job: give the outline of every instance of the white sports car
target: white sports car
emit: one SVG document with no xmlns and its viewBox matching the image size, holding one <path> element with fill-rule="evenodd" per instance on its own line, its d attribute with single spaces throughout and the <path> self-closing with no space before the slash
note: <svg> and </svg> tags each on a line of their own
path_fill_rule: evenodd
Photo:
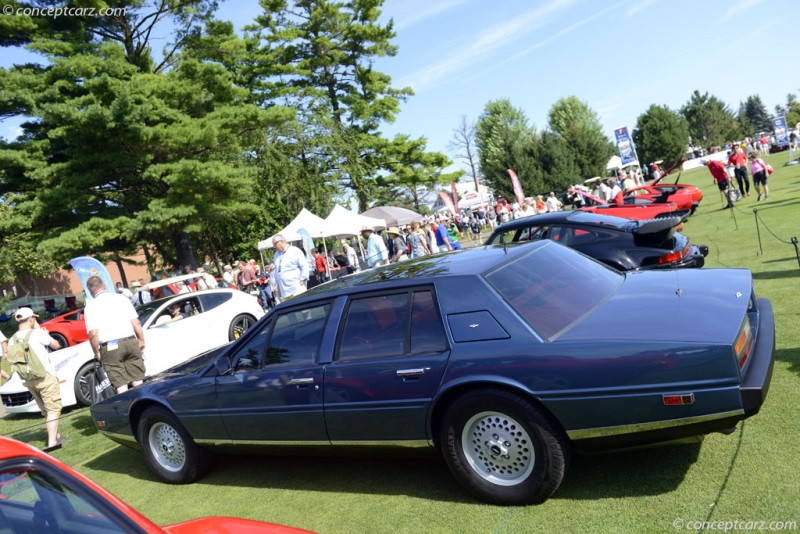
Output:
<svg viewBox="0 0 800 534">
<path fill-rule="evenodd" d="M 201 353 L 233 341 L 265 314 L 255 297 L 235 289 L 215 289 L 188 293 L 157 300 L 136 309 L 145 334 L 146 348 L 144 353 L 147 376 L 158 373 Z M 92 351 L 88 341 L 50 353 L 61 387 L 62 406 L 67 407 L 76 404 L 87 407 L 90 403 L 89 389 L 86 379 L 94 368 Z M 15 372 L 0 389 L 0 395 L 5 410 L 10 413 L 27 413 L 39 411 L 34 399 Z M 174 303 L 178 303 L 186 317 L 181 320 L 170 321 L 168 307 Z"/>
</svg>

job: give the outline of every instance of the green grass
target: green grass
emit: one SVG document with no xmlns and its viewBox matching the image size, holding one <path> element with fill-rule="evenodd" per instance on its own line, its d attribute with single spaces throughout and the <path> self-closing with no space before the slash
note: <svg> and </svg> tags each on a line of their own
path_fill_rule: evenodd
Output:
<svg viewBox="0 0 800 534">
<path fill-rule="evenodd" d="M 800 270 L 793 245 L 782 243 L 761 226 L 763 254 L 759 253 L 753 206 L 773 233 L 786 242 L 800 233 L 800 165 L 785 167 L 788 152 L 767 158 L 777 171 L 770 179 L 771 201 L 756 202 L 754 196 L 739 202 L 735 211 L 723 210 L 719 195 L 706 168 L 683 174 L 680 181 L 699 185 L 706 195 L 697 213 L 685 224 L 684 232 L 695 242 L 710 245 L 707 267 L 747 267 L 753 272 L 757 295 L 771 299 L 775 310 L 777 337 L 776 362 L 771 388 L 762 412 L 742 424 L 734 435 L 709 435 L 703 443 L 575 459 L 561 489 L 545 505 L 525 507 L 495 507 L 475 501 L 461 489 L 438 458 L 388 458 L 219 456 L 211 473 L 196 485 L 170 486 L 157 482 L 145 466 L 140 453 L 114 444 L 96 434 L 87 409 L 67 411 L 61 427 L 71 441 L 54 455 L 89 476 L 161 524 L 207 515 L 231 515 L 278 522 L 321 532 L 676 532 L 673 521 L 800 521 L 800 287 Z M 46 436 L 40 416 L 13 416 L 0 420 L 1 432 L 42 447 Z"/>
</svg>

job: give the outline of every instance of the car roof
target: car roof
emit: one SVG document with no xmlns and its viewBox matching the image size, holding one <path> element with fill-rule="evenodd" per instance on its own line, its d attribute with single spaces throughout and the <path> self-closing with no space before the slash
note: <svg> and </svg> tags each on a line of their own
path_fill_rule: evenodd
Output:
<svg viewBox="0 0 800 534">
<path fill-rule="evenodd" d="M 379 289 L 383 286 L 391 287 L 412 284 L 429 283 L 444 277 L 469 276 L 477 276 L 520 256 L 531 253 L 539 248 L 549 244 L 555 246 L 552 242 L 544 240 L 533 243 L 481 246 L 464 250 L 426 256 L 399 263 L 374 268 L 341 278 L 313 288 L 299 297 L 291 299 L 292 303 L 322 296 L 333 297 L 352 292 L 354 288 Z"/>
<path fill-rule="evenodd" d="M 495 230 L 495 232 L 534 225 L 542 225 L 568 222 L 586 226 L 611 227 L 622 230 L 626 230 L 639 224 L 635 221 L 620 217 L 581 211 L 577 210 L 571 211 L 561 211 L 535 215 L 514 220 L 498 226 Z"/>
</svg>

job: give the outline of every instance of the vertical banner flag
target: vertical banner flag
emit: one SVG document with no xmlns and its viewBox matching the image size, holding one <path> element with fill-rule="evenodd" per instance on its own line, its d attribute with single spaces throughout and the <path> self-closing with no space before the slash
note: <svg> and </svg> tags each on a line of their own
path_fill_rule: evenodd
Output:
<svg viewBox="0 0 800 534">
<path fill-rule="evenodd" d="M 524 203 L 524 193 L 518 177 L 512 169 L 507 169 L 508 174 L 509 173 L 511 180 L 516 199 L 520 206 Z"/>
<path fill-rule="evenodd" d="M 105 285 L 107 290 L 111 292 L 116 292 L 114 284 L 105 266 L 97 260 L 91 257 L 78 257 L 70 260 L 69 262 L 76 273 L 83 287 L 86 297 L 86 302 L 91 301 L 93 298 L 87 288 L 86 283 L 87 279 L 92 276 L 99 276 Z"/>
<path fill-rule="evenodd" d="M 623 166 L 635 161 L 636 161 L 636 156 L 633 144 L 628 132 L 627 127 L 623 127 L 615 130 L 615 139 Z"/>
<path fill-rule="evenodd" d="M 789 137 L 787 131 L 787 126 L 785 117 L 781 116 L 773 120 L 773 128 L 775 133 L 775 137 L 777 146 L 782 147 L 789 145 Z"/>
<path fill-rule="evenodd" d="M 453 205 L 454 205 L 456 210 L 458 210 L 459 203 L 459 199 L 458 194 L 456 182 L 452 182 L 451 185 L 451 192 Z"/>
<path fill-rule="evenodd" d="M 304 228 L 300 228 L 296 231 L 302 240 L 303 249 L 305 250 L 306 256 L 309 263 L 313 263 L 314 261 L 313 251 L 314 247 L 313 239 L 311 237 L 308 231 Z"/>
<path fill-rule="evenodd" d="M 456 215 L 456 211 L 451 198 L 446 192 L 440 191 L 439 194 L 441 199 L 450 212 L 451 215 L 454 219 Z"/>
</svg>

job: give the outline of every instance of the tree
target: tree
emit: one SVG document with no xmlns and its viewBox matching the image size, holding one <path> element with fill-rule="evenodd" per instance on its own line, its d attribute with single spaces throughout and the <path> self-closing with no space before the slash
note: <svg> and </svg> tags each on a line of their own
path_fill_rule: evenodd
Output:
<svg viewBox="0 0 800 534">
<path fill-rule="evenodd" d="M 458 161 L 467 167 L 466 173 L 470 175 L 477 181 L 481 176 L 475 133 L 476 123 L 470 123 L 465 115 L 461 115 L 461 124 L 457 128 L 453 129 L 453 136 L 448 145 L 450 151 Z"/>
<path fill-rule="evenodd" d="M 253 166 L 246 156 L 264 141 L 264 131 L 291 118 L 290 110 L 276 106 L 264 110 L 251 103 L 248 90 L 235 86 L 231 74 L 219 64 L 173 53 L 172 67 L 160 73 L 151 72 L 150 62 L 135 54 L 149 49 L 144 40 L 131 49 L 112 35 L 97 34 L 106 40 L 95 41 L 94 34 L 81 43 L 32 38 L 32 48 L 44 52 L 49 64 L 0 70 L 0 87 L 5 98 L 0 102 L 0 113 L 32 116 L 35 120 L 23 125 L 23 138 L 0 149 L 0 166 L 4 171 L 2 194 L 17 193 L 21 201 L 14 208 L 31 220 L 32 230 L 41 232 L 40 251 L 62 261 L 76 254 L 109 254 L 112 258 L 150 242 L 168 262 L 195 266 L 194 239 L 226 224 L 253 218 L 259 209 L 252 201 Z M 196 34 L 194 16 L 177 6 L 172 19 L 178 26 L 177 35 Z M 121 37 L 134 20 L 126 15 L 118 24 Z"/>
<path fill-rule="evenodd" d="M 507 170 L 512 168 L 519 177 L 523 190 L 538 190 L 541 185 L 541 171 L 533 152 L 533 143 L 536 137 L 535 129 L 528 125 L 528 119 L 523 111 L 514 107 L 508 98 L 489 102 L 478 119 L 475 128 L 475 141 L 478 152 L 478 159 L 484 180 L 489 187 L 497 194 L 513 198 L 513 191 Z"/>
<path fill-rule="evenodd" d="M 686 121 L 677 113 L 664 106 L 651 105 L 645 112 L 637 118 L 637 123 L 632 135 L 642 162 L 652 162 L 658 160 L 669 162 L 677 161 L 684 153 L 688 139 L 688 127 Z"/>
<path fill-rule="evenodd" d="M 385 122 L 392 122 L 402 101 L 412 94 L 411 89 L 393 89 L 390 77 L 373 69 L 374 57 L 395 56 L 397 49 L 390 41 L 395 37 L 392 21 L 382 26 L 378 21 L 382 0 L 348 0 L 341 2 L 325 0 L 266 0 L 261 3 L 265 10 L 248 30 L 260 45 L 249 58 L 251 83 L 263 106 L 277 102 L 312 112 L 301 116 L 308 131 L 314 132 L 321 150 L 312 156 L 325 164 L 320 171 L 355 192 L 361 210 L 365 210 L 375 195 L 379 176 L 387 173 L 413 175 L 435 160 L 448 161 L 440 155 L 405 163 L 414 167 L 403 171 L 395 159 L 399 141 L 411 143 L 399 152 L 424 157 L 418 149 L 420 140 L 414 141 L 404 135 L 389 142 L 381 137 L 379 127 Z"/>
<path fill-rule="evenodd" d="M 771 118 L 765 106 L 758 95 L 751 95 L 744 103 L 740 104 L 739 116 L 742 123 L 750 128 L 748 131 L 750 136 L 761 131 L 771 131 L 772 127 L 772 123 Z"/>
<path fill-rule="evenodd" d="M 681 114 L 687 123 L 688 131 L 694 145 L 707 147 L 712 146 L 723 145 L 726 141 L 731 140 L 730 134 L 736 126 L 736 119 L 732 111 L 719 99 L 706 93 L 701 95 L 696 89 L 689 100 L 680 110 Z"/>
<path fill-rule="evenodd" d="M 611 141 L 603 134 L 601 125 L 598 115 L 585 103 L 574 96 L 569 96 L 558 100 L 550 109 L 548 115 L 548 121 L 550 129 L 561 137 L 565 142 L 564 148 L 574 162 L 576 169 L 575 178 L 585 178 L 603 174 L 607 163 L 615 149 Z"/>
</svg>

